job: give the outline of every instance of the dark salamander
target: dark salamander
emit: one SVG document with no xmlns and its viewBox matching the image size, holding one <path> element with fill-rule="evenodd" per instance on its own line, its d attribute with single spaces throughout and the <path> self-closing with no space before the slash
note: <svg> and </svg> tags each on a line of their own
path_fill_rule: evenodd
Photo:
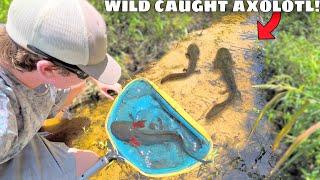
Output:
<svg viewBox="0 0 320 180">
<path fill-rule="evenodd" d="M 211 119 L 224 110 L 227 105 L 233 102 L 236 98 L 241 98 L 241 94 L 237 87 L 233 71 L 233 65 L 235 64 L 232 58 L 231 54 L 228 49 L 224 48 L 220 48 L 217 53 L 217 54 L 213 63 L 214 67 L 214 69 L 218 69 L 221 72 L 222 78 L 225 82 L 227 86 L 229 94 L 228 98 L 223 102 L 213 106 L 206 116 L 206 119 L 209 120 Z"/>
<path fill-rule="evenodd" d="M 168 81 L 176 80 L 188 77 L 189 76 L 193 73 L 197 71 L 195 71 L 197 65 L 197 61 L 199 60 L 200 51 L 198 46 L 197 45 L 193 43 L 188 46 L 186 56 L 189 60 L 188 68 L 182 73 L 175 73 L 168 75 L 161 80 L 161 84 L 162 84 Z"/>
<path fill-rule="evenodd" d="M 158 144 L 162 144 L 166 142 L 177 142 L 184 152 L 194 159 L 203 163 L 208 163 L 213 161 L 208 161 L 195 157 L 187 148 L 185 144 L 182 136 L 177 133 L 172 131 L 156 130 L 145 129 L 144 126 L 145 121 L 139 121 L 135 122 L 129 121 L 116 121 L 111 124 L 111 133 L 117 138 L 130 144 L 135 147 L 137 147 L 141 145 L 149 146 L 150 145 Z"/>
</svg>

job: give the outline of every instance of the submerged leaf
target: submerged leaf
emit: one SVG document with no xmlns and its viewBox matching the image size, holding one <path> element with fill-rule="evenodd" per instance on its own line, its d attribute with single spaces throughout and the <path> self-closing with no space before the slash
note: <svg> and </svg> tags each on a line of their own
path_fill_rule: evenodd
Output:
<svg viewBox="0 0 320 180">
<path fill-rule="evenodd" d="M 281 130 L 277 135 L 277 137 L 276 137 L 272 147 L 272 151 L 275 151 L 279 146 L 281 141 L 289 132 L 290 131 L 297 120 L 304 112 L 306 108 L 307 108 L 310 103 L 311 102 L 307 101 L 302 106 L 296 113 L 292 115 L 292 117 Z"/>
<path fill-rule="evenodd" d="M 248 139 L 251 139 L 251 137 L 253 133 L 259 124 L 266 112 L 275 104 L 283 97 L 288 93 L 286 92 L 283 92 L 279 93 L 272 98 L 264 107 L 259 115 L 255 121 L 253 126 L 250 132 Z"/>
<path fill-rule="evenodd" d="M 277 163 L 273 170 L 272 170 L 270 174 L 273 175 L 281 166 L 289 157 L 297 148 L 304 140 L 308 139 L 308 137 L 319 129 L 320 129 L 320 122 L 317 123 L 313 125 L 308 129 L 298 136 L 291 145 L 285 153 Z"/>
</svg>

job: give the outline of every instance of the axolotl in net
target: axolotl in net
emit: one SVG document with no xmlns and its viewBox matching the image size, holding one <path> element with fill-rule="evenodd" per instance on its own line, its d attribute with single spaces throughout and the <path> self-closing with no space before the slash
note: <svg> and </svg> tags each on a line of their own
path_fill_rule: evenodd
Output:
<svg viewBox="0 0 320 180">
<path fill-rule="evenodd" d="M 162 144 L 166 142 L 174 142 L 178 143 L 184 152 L 188 155 L 194 159 L 203 163 L 209 163 L 212 161 L 207 161 L 196 157 L 188 150 L 181 135 L 180 136 L 177 132 L 161 130 L 153 130 L 145 128 L 145 122 L 146 121 L 143 120 L 134 122 L 130 121 L 116 121 L 111 124 L 111 132 L 116 138 L 120 140 L 128 143 L 135 147 L 137 147 L 143 145 L 148 146 L 158 144 Z"/>
</svg>

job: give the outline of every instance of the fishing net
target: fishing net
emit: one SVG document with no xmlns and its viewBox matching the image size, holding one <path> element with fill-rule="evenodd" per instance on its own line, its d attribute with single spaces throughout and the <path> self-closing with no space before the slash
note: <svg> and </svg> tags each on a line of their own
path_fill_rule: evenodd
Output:
<svg viewBox="0 0 320 180">
<path fill-rule="evenodd" d="M 144 174 L 150 176 L 163 176 L 176 174 L 201 164 L 197 159 L 204 159 L 211 150 L 211 141 L 208 137 L 203 129 L 167 95 L 150 82 L 143 79 L 137 79 L 127 85 L 126 87 L 116 100 L 109 113 L 106 123 L 107 131 L 112 143 L 122 156 L 134 167 Z M 141 120 L 145 120 L 145 126 L 141 130 L 148 130 L 148 132 L 154 132 L 158 134 L 162 132 L 174 132 L 182 138 L 182 142 L 171 141 L 162 143 L 146 145 L 142 144 L 136 147 L 129 143 L 118 139 L 115 135 L 111 133 L 111 123 L 118 121 L 129 121 L 133 123 Z M 156 143 L 163 136 L 159 135 L 155 140 Z"/>
</svg>

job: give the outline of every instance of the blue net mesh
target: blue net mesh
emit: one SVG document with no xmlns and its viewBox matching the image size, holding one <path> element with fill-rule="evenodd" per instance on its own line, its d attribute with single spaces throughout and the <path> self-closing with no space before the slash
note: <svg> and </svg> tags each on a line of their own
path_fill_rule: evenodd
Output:
<svg viewBox="0 0 320 180">
<path fill-rule="evenodd" d="M 141 80 L 136 80 L 135 82 L 130 84 L 120 96 L 110 113 L 109 119 L 106 126 L 108 131 L 111 132 L 111 124 L 116 121 L 128 121 L 135 122 L 139 120 L 146 120 L 145 127 L 140 130 L 148 130 L 148 132 L 154 132 L 158 134 L 164 131 L 174 132 L 182 137 L 183 142 L 177 142 L 173 141 L 143 145 L 135 147 L 128 143 L 117 139 L 116 136 L 111 133 L 111 137 L 117 148 L 120 154 L 146 174 L 158 175 L 177 172 L 189 167 L 198 162 L 195 158 L 202 159 L 207 155 L 210 149 L 210 142 L 187 122 L 183 117 L 174 110 L 171 106 L 147 81 Z M 156 143 L 162 137 L 161 135 L 154 139 Z M 189 156 L 191 153 L 194 157 Z M 186 153 L 187 150 L 190 154 Z"/>
</svg>

